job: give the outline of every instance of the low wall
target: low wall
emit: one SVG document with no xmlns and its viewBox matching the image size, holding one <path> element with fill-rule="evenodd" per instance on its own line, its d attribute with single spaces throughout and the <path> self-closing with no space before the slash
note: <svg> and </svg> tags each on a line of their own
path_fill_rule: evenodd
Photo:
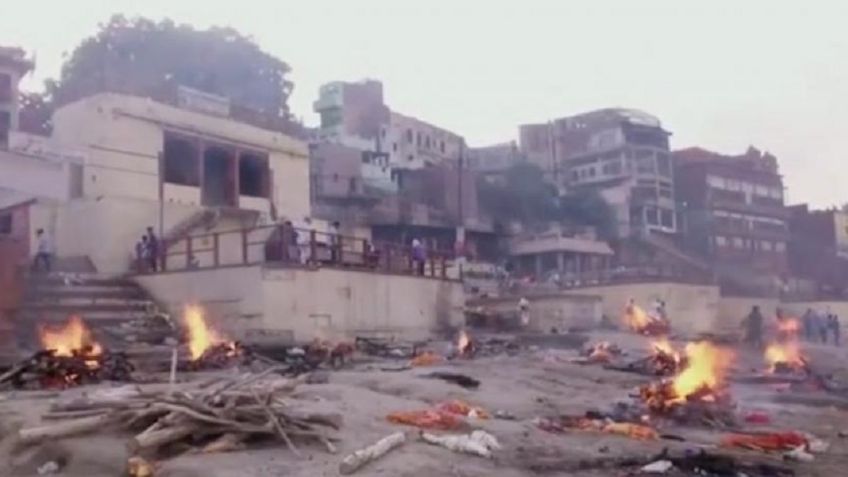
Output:
<svg viewBox="0 0 848 477">
<path fill-rule="evenodd" d="M 717 319 L 719 312 L 719 287 L 704 285 L 695 285 L 659 282 L 581 288 L 579 293 L 598 295 L 603 303 L 603 313 L 615 322 L 620 322 L 625 308 L 631 298 L 640 306 L 647 310 L 658 298 L 666 303 L 666 311 L 674 330 L 686 333 L 715 332 L 720 325 Z"/>
<path fill-rule="evenodd" d="M 748 297 L 734 297 L 724 296 L 720 298 L 719 307 L 719 323 L 728 332 L 735 330 L 742 332 L 742 323 L 749 314 L 754 306 L 758 306 L 763 316 L 768 319 L 775 317 L 777 307 L 783 307 L 777 298 Z"/>
<path fill-rule="evenodd" d="M 392 336 L 408 339 L 424 338 L 443 328 L 459 326 L 463 321 L 464 292 L 460 282 L 416 277 L 324 268 L 313 270 L 297 268 L 275 269 L 256 265 L 205 270 L 182 271 L 138 276 L 135 280 L 177 316 L 185 304 L 194 303 L 201 305 L 215 326 L 234 337 L 248 340 L 261 335 L 275 336 L 282 340 L 308 341 L 316 337 L 329 338 L 351 337 L 355 335 Z"/>
<path fill-rule="evenodd" d="M 554 328 L 560 331 L 575 327 L 586 328 L 598 326 L 602 315 L 602 302 L 600 296 L 588 294 L 553 293 L 542 295 L 531 295 L 526 297 L 530 304 L 530 321 L 529 328 L 535 331 L 547 332 Z M 517 315 L 518 298 L 483 298 L 470 301 L 469 307 L 481 306 L 490 311 L 509 317 Z"/>
<path fill-rule="evenodd" d="M 807 302 L 793 302 L 785 303 L 782 307 L 791 315 L 799 317 L 803 315 L 807 309 L 812 309 L 821 312 L 830 311 L 838 316 L 844 325 L 848 316 L 848 301 L 809 301 Z"/>
</svg>

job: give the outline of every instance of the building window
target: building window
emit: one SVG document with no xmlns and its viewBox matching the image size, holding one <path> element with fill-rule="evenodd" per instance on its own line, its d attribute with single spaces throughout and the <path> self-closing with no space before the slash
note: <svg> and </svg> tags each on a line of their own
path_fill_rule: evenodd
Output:
<svg viewBox="0 0 848 477">
<path fill-rule="evenodd" d="M 422 139 L 421 134 L 420 132 L 416 132 L 416 146 L 420 147 L 422 144 Z"/>
<path fill-rule="evenodd" d="M 646 211 L 646 223 L 649 225 L 659 225 L 658 214 L 658 210 L 654 208 L 647 208 Z"/>
<path fill-rule="evenodd" d="M 775 245 L 774 250 L 777 252 L 782 253 L 786 251 L 786 246 L 784 242 L 776 242 Z"/>
<path fill-rule="evenodd" d="M 409 156 L 408 154 L 408 158 L 407 158 L 409 162 L 412 162 L 414 160 L 414 156 L 410 154 Z"/>
<path fill-rule="evenodd" d="M 572 173 L 572 180 L 576 182 L 577 181 L 579 181 L 580 177 L 579 170 L 573 170 Z"/>
<path fill-rule="evenodd" d="M 411 129 L 407 129 L 406 134 L 407 142 L 410 144 L 412 144 L 413 140 L 413 134 Z"/>
<path fill-rule="evenodd" d="M 773 250 L 773 246 L 772 242 L 768 241 L 761 241 L 760 243 L 760 247 L 762 251 L 765 251 L 769 252 Z"/>
<path fill-rule="evenodd" d="M 13 217 L 11 213 L 7 213 L 3 214 L 0 214 L 0 235 L 10 235 L 12 232 L 12 227 L 13 223 L 12 221 Z"/>
<path fill-rule="evenodd" d="M 425 147 L 428 149 L 430 149 L 431 145 L 431 139 L 429 135 L 427 135 L 425 139 Z"/>
<path fill-rule="evenodd" d="M 440 140 L 440 151 L 443 153 L 445 153 L 445 143 L 443 139 L 441 142 Z"/>
<path fill-rule="evenodd" d="M 244 196 L 270 198 L 270 173 L 269 169 L 268 156 L 265 154 L 250 152 L 241 152 L 239 159 L 239 194 Z"/>
<path fill-rule="evenodd" d="M 734 247 L 740 249 L 744 249 L 745 247 L 745 241 L 743 238 L 739 237 L 733 237 L 732 242 Z"/>
<path fill-rule="evenodd" d="M 657 167 L 657 171 L 660 176 L 669 177 L 671 176 L 671 164 L 670 159 L 668 154 L 664 153 L 658 153 L 656 159 Z"/>
<path fill-rule="evenodd" d="M 393 152 L 397 152 L 398 148 L 397 142 L 394 142 L 392 148 Z"/>
<path fill-rule="evenodd" d="M 715 238 L 715 242 L 716 246 L 721 247 L 725 247 L 728 245 L 728 241 L 726 237 L 722 236 L 716 236 Z"/>
<path fill-rule="evenodd" d="M 12 83 L 11 76 L 8 74 L 0 73 L 0 101 L 5 102 L 10 102 L 13 98 L 12 87 Z"/>
<path fill-rule="evenodd" d="M 673 228 L 674 225 L 673 220 L 673 211 L 665 209 L 660 209 L 660 224 L 664 227 L 669 228 Z"/>
<path fill-rule="evenodd" d="M 197 144 L 189 138 L 181 137 L 169 133 L 165 133 L 163 150 L 164 174 L 164 182 L 181 185 L 192 186 L 200 186 L 199 171 L 199 152 Z"/>
<path fill-rule="evenodd" d="M 384 127 L 382 130 L 381 128 L 381 136 L 382 138 L 386 138 L 387 131 Z"/>
</svg>

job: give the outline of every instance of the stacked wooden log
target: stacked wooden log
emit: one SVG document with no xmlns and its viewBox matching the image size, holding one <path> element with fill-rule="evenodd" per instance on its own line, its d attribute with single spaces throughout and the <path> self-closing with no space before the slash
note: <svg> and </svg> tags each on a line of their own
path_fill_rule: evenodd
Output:
<svg viewBox="0 0 848 477">
<path fill-rule="evenodd" d="M 130 381 L 134 367 L 125 354 L 108 352 L 96 353 L 89 349 L 74 352 L 71 356 L 59 355 L 53 350 L 42 350 L 35 353 L 30 357 L 16 364 L 0 376 L 0 386 L 21 389 L 40 389 L 53 388 L 60 389 L 87 384 L 98 383 L 102 381 Z"/>
<path fill-rule="evenodd" d="M 171 455 L 187 451 L 198 452 L 217 452 L 237 450 L 253 444 L 276 440 L 284 444 L 297 455 L 299 443 L 312 442 L 322 445 L 330 452 L 335 452 L 334 437 L 326 432 L 339 429 L 341 425 L 341 415 L 310 413 L 294 409 L 282 398 L 292 392 L 303 379 L 268 378 L 279 369 L 271 368 L 262 373 L 225 379 L 207 386 L 183 385 L 181 391 L 146 393 L 136 390 L 117 395 L 94 396 L 54 405 L 49 413 L 42 416 L 46 424 L 34 427 L 22 428 L 18 433 L 18 441 L 24 445 L 37 443 L 46 440 L 90 433 L 122 430 L 132 432 L 128 447 L 132 453 L 139 455 Z"/>
</svg>

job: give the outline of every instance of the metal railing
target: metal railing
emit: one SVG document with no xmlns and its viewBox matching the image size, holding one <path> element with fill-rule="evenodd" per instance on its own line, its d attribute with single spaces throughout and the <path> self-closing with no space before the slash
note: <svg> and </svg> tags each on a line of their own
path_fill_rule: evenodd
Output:
<svg viewBox="0 0 848 477">
<path fill-rule="evenodd" d="M 396 243 L 374 242 L 364 238 L 275 224 L 270 225 L 184 236 L 173 241 L 161 243 L 155 261 L 149 257 L 136 257 L 135 266 L 137 273 L 158 273 L 175 271 L 212 269 L 224 267 L 263 264 L 286 267 L 331 267 L 420 276 L 443 279 L 458 278 L 449 275 L 450 264 L 453 260 L 452 253 L 424 248 L 417 250 Z"/>
</svg>

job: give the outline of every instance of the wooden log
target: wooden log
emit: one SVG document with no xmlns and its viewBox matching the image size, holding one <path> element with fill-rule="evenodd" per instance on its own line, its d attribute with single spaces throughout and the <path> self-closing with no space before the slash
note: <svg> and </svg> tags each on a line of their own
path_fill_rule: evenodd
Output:
<svg viewBox="0 0 848 477">
<path fill-rule="evenodd" d="M 50 420 L 71 419 L 101 415 L 111 412 L 111 410 L 107 408 L 99 408 L 101 409 L 96 409 L 73 411 L 65 411 L 49 412 L 40 416 L 44 420 Z"/>
<path fill-rule="evenodd" d="M 202 453 L 215 453 L 237 451 L 245 448 L 244 440 L 247 436 L 243 434 L 235 433 L 225 433 L 203 447 L 200 451 Z"/>
<path fill-rule="evenodd" d="M 371 445 L 346 456 L 339 465 L 339 472 L 344 475 L 352 474 L 369 463 L 382 457 L 394 449 L 399 447 L 406 442 L 406 435 L 402 432 L 398 432 L 384 437 Z"/>
<path fill-rule="evenodd" d="M 23 445 L 34 444 L 46 439 L 53 439 L 76 435 L 99 430 L 106 426 L 113 424 L 118 414 L 112 413 L 99 415 L 81 418 L 42 426 L 20 429 L 18 432 L 18 442 Z"/>
<path fill-rule="evenodd" d="M 154 451 L 162 446 L 182 439 L 196 432 L 203 430 L 204 426 L 202 423 L 192 422 L 185 423 L 151 431 L 146 431 L 137 435 L 128 442 L 128 450 L 132 453 L 137 453 L 141 451 Z"/>
<path fill-rule="evenodd" d="M 280 438 L 284 441 L 287 446 L 296 456 L 301 457 L 299 452 L 282 426 L 276 414 L 268 407 L 267 402 L 263 402 L 259 395 L 254 392 L 254 397 L 257 403 L 263 407 L 263 410 L 266 414 Z"/>
</svg>

